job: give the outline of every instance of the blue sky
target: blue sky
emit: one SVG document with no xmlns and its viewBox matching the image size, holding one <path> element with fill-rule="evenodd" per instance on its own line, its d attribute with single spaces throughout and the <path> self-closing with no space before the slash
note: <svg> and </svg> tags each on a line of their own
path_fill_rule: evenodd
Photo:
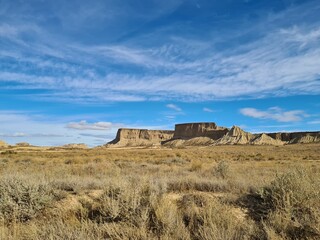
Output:
<svg viewBox="0 0 320 240">
<path fill-rule="evenodd" d="M 12 144 L 23 141 L 38 145 L 58 145 L 68 143 L 86 143 L 91 146 L 103 144 L 112 139 L 119 127 L 131 127 L 157 129 L 173 129 L 175 123 L 199 121 L 215 121 L 218 125 L 227 126 L 238 125 L 251 132 L 299 131 L 320 130 L 320 2 L 316 0 L 228 0 L 224 1 L 208 0 L 177 0 L 167 1 L 145 0 L 91 0 L 54 0 L 0 0 L 0 138 Z"/>
</svg>

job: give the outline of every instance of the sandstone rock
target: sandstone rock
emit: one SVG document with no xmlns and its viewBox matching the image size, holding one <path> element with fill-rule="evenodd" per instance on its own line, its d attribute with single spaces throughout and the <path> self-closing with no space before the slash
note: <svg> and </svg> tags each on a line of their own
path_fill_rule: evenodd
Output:
<svg viewBox="0 0 320 240">
<path fill-rule="evenodd" d="M 267 133 L 267 135 L 275 139 L 288 142 L 289 144 L 302 143 L 307 143 L 320 142 L 320 132 L 282 132 L 278 133 Z"/>
<path fill-rule="evenodd" d="M 160 146 L 162 142 L 166 141 L 172 138 L 174 133 L 173 131 L 165 130 L 158 130 L 136 129 L 126 129 L 122 128 L 118 130 L 116 138 L 112 141 L 107 144 L 108 147 L 125 147 L 146 146 Z"/>
<path fill-rule="evenodd" d="M 291 144 L 302 143 L 315 143 L 320 142 L 320 133 L 316 134 L 312 134 L 308 133 L 305 135 L 301 135 L 295 138 L 291 139 L 289 143 Z"/>
<path fill-rule="evenodd" d="M 21 143 L 16 143 L 16 146 L 19 147 L 30 147 L 31 145 L 29 143 L 25 142 L 19 142 Z"/>
<path fill-rule="evenodd" d="M 254 137 L 254 135 L 248 132 L 246 132 L 239 127 L 235 126 L 233 126 L 228 133 L 221 138 L 216 142 L 219 145 L 225 145 L 223 144 L 231 145 L 238 144 L 240 145 L 249 144 L 250 142 Z"/>
<path fill-rule="evenodd" d="M 208 137 L 196 137 L 187 140 L 181 139 L 174 139 L 163 144 L 164 146 L 171 147 L 177 147 L 198 146 L 211 146 L 215 144 L 216 142 L 216 141 Z"/>
<path fill-rule="evenodd" d="M 275 139 L 271 137 L 264 133 L 259 135 L 251 141 L 251 144 L 256 145 L 283 145 L 286 143 L 278 139 Z"/>
<path fill-rule="evenodd" d="M 212 122 L 205 122 L 201 123 L 195 123 L 175 124 L 175 131 L 168 131 L 140 129 L 119 129 L 116 138 L 105 146 L 110 147 L 127 147 L 150 146 L 159 146 L 163 145 L 167 147 L 201 146 L 205 146 L 231 144 L 239 144 L 246 145 L 244 144 L 263 145 L 280 145 L 287 144 L 320 142 L 320 132 L 316 132 L 270 133 L 252 134 L 243 130 L 237 126 L 233 126 L 230 130 L 227 128 L 218 126 Z"/>
<path fill-rule="evenodd" d="M 228 131 L 228 129 L 224 127 L 220 127 L 215 124 L 216 123 L 210 122 L 204 122 L 202 123 L 193 123 L 177 124 L 175 125 L 175 129 L 173 139 L 189 139 L 197 137 L 207 137 L 216 140 L 220 138 L 225 135 Z"/>
</svg>

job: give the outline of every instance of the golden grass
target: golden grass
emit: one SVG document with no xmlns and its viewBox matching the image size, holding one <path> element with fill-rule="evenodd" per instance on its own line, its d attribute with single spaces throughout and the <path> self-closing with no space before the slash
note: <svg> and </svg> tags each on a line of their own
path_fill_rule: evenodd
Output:
<svg viewBox="0 0 320 240">
<path fill-rule="evenodd" d="M 307 145 L 267 146 L 226 146 L 178 149 L 105 149 L 101 148 L 72 150 L 41 148 L 13 148 L 0 150 L 0 239 L 319 239 L 320 205 L 319 201 L 320 169 L 320 144 L 309 144 Z"/>
</svg>

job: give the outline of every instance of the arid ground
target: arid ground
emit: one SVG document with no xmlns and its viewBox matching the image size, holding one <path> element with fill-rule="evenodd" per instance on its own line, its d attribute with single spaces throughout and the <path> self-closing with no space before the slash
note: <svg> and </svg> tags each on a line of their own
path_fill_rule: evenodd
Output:
<svg viewBox="0 0 320 240">
<path fill-rule="evenodd" d="M 297 144 L 281 146 L 229 146 L 197 147 L 174 149 L 167 148 L 113 149 L 102 148 L 88 149 L 71 149 L 24 147 L 2 149 L 0 156 L 0 239 L 165 239 L 320 239 L 320 144 Z"/>
</svg>

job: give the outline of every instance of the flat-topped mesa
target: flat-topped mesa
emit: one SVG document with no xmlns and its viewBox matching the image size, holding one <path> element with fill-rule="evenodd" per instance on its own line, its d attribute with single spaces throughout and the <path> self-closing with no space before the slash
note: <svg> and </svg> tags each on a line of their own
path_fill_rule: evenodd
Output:
<svg viewBox="0 0 320 240">
<path fill-rule="evenodd" d="M 116 138 L 112 141 L 106 144 L 107 147 L 151 147 L 156 146 L 173 147 L 196 146 L 234 145 L 278 145 L 302 143 L 313 143 L 320 142 L 320 132 L 302 132 L 280 133 L 268 133 L 254 134 L 244 131 L 240 127 L 234 126 L 230 129 L 218 126 L 213 122 L 202 122 L 198 123 L 193 123 L 175 124 L 175 131 L 165 130 L 130 129 L 122 128 L 118 130 Z"/>
<path fill-rule="evenodd" d="M 115 139 L 107 144 L 107 146 L 141 146 L 159 146 L 164 141 L 166 141 L 173 138 L 174 131 L 166 130 L 159 130 L 137 129 L 133 129 L 119 128 Z"/>
<path fill-rule="evenodd" d="M 217 126 L 216 123 L 212 122 L 202 122 L 200 123 L 191 123 L 177 124 L 175 125 L 175 129 L 173 139 L 189 139 L 197 137 L 207 137 L 216 140 L 222 137 L 228 132 L 228 128 L 222 127 Z"/>
</svg>

